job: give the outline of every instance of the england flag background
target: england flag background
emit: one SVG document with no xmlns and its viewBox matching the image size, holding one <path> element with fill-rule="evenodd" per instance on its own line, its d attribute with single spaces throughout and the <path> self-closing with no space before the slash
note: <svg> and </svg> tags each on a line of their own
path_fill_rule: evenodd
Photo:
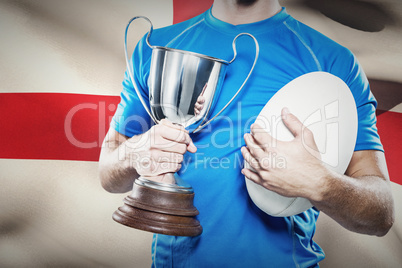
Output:
<svg viewBox="0 0 402 268">
<path fill-rule="evenodd" d="M 0 0 L 0 267 L 149 267 L 151 263 L 151 234 L 125 227 L 112 221 L 111 216 L 127 194 L 110 194 L 103 190 L 98 179 L 98 160 L 101 144 L 118 103 L 125 66 L 123 46 L 125 25 L 130 18 L 137 15 L 148 16 L 156 28 L 179 22 L 202 12 L 211 6 L 212 1 L 182 0 L 69 0 Z M 386 236 L 381 238 L 357 234 L 346 230 L 322 213 L 319 219 L 315 239 L 325 251 L 326 257 L 320 267 L 402 267 L 402 141 L 402 4 L 400 0 L 366 1 L 349 0 L 327 1 L 335 7 L 344 7 L 341 11 L 320 6 L 320 1 L 287 0 L 281 2 L 293 16 L 352 50 L 360 61 L 370 81 L 372 90 L 378 101 L 378 128 L 385 149 L 395 202 L 396 218 L 394 226 Z M 134 43 L 149 30 L 146 22 L 137 22 L 130 32 L 130 44 Z"/>
</svg>

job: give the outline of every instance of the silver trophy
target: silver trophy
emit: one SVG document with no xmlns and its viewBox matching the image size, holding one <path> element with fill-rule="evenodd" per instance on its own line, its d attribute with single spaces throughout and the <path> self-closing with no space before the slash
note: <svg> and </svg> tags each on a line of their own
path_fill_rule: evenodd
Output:
<svg viewBox="0 0 402 268">
<path fill-rule="evenodd" d="M 174 124 L 178 124 L 190 129 L 190 133 L 194 133 L 206 126 L 220 114 L 233 101 L 243 88 L 253 71 L 259 55 L 259 48 L 257 40 L 250 33 L 241 33 L 235 37 L 232 43 L 234 54 L 232 60 L 228 61 L 192 52 L 159 46 L 150 46 L 149 38 L 153 30 L 153 25 L 148 18 L 141 16 L 136 16 L 129 21 L 125 33 L 125 54 L 128 71 L 135 90 L 145 110 L 156 124 L 166 118 Z M 118 208 L 113 215 L 114 220 L 127 226 L 141 230 L 170 235 L 185 236 L 196 236 L 202 234 L 202 228 L 199 222 L 195 217 L 199 213 L 193 204 L 194 193 L 193 188 L 175 173 L 165 174 L 170 178 L 171 183 L 164 183 L 151 180 L 141 176 L 134 181 L 132 193 L 124 199 L 124 205 Z M 134 78 L 127 51 L 127 35 L 130 24 L 138 18 L 146 19 L 151 26 L 146 38 L 146 43 L 152 50 L 152 54 L 149 78 L 149 96 L 150 110 L 142 97 Z M 243 35 L 249 36 L 254 40 L 256 48 L 255 59 L 246 79 L 234 95 L 222 109 L 213 116 L 210 115 L 222 87 L 227 67 L 235 60 L 237 55 L 236 46 L 236 39 Z"/>
</svg>

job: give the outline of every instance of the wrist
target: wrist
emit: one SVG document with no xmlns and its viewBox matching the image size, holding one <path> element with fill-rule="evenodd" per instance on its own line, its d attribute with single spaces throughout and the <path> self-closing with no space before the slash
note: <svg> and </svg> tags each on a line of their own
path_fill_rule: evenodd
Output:
<svg viewBox="0 0 402 268">
<path fill-rule="evenodd" d="M 141 155 L 139 151 L 140 147 L 144 145 L 144 143 L 141 138 L 144 137 L 144 134 L 133 136 L 133 137 L 121 143 L 116 151 L 116 157 L 118 160 L 119 167 L 126 172 L 131 172 L 136 171 L 136 167 L 138 167 L 144 159 L 141 159 L 140 155 Z"/>
<path fill-rule="evenodd" d="M 310 196 L 307 198 L 313 203 L 319 203 L 324 202 L 327 197 L 329 196 L 331 189 L 331 185 L 333 184 L 333 180 L 336 179 L 336 174 L 327 168 L 326 168 L 323 164 L 319 170 L 317 170 L 317 171 Z"/>
</svg>

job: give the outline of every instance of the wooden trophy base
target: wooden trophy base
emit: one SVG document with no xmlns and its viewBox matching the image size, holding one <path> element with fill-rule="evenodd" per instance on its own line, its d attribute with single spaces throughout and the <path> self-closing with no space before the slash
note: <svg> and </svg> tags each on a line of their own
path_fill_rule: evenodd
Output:
<svg viewBox="0 0 402 268">
<path fill-rule="evenodd" d="M 134 183 L 132 194 L 124 199 L 124 205 L 120 207 L 114 212 L 113 217 L 115 221 L 127 226 L 140 230 L 169 235 L 178 236 L 199 236 L 202 232 L 202 228 L 199 222 L 195 217 L 199 212 L 193 205 L 194 193 L 173 192 L 155 189 Z"/>
</svg>

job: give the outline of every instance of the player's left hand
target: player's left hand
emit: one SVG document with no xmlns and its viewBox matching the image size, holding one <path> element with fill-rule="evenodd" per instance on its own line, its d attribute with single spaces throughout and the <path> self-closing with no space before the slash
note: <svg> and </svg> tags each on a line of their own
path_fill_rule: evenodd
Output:
<svg viewBox="0 0 402 268">
<path fill-rule="evenodd" d="M 293 141 L 280 141 L 275 139 L 256 123 L 251 126 L 251 134 L 245 134 L 246 147 L 242 147 L 241 150 L 244 158 L 254 170 L 245 168 L 241 171 L 247 178 L 260 185 L 268 189 L 284 196 L 293 197 L 304 197 L 313 200 L 318 199 L 320 185 L 328 174 L 328 169 L 322 164 L 320 154 L 314 139 L 313 133 L 299 121 L 297 117 L 289 112 L 287 108 L 282 109 L 282 119 L 286 127 L 290 130 L 294 137 Z"/>
</svg>

